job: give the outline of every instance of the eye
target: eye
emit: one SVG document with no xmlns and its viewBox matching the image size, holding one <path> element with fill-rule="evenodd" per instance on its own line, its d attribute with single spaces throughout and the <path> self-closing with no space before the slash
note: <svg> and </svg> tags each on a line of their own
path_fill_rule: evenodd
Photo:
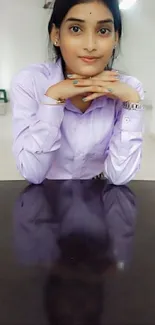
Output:
<svg viewBox="0 0 155 325">
<path fill-rule="evenodd" d="M 73 26 L 69 29 L 74 33 L 77 33 L 82 30 L 80 28 L 79 26 Z"/>
<path fill-rule="evenodd" d="M 107 28 L 101 28 L 99 32 L 100 33 L 103 35 L 107 33 L 108 33 L 112 32 Z"/>
</svg>

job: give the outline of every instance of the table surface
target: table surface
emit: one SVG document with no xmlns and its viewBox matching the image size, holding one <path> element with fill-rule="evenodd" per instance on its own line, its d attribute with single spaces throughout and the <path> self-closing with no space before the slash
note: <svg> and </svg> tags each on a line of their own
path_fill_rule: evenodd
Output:
<svg viewBox="0 0 155 325">
<path fill-rule="evenodd" d="M 108 185 L 104 180 L 80 181 L 48 181 L 39 186 L 29 185 L 23 181 L 12 181 L 0 182 L 0 312 L 0 325 L 105 325 L 155 324 L 155 182 L 136 181 L 130 183 L 129 187 Z"/>
</svg>

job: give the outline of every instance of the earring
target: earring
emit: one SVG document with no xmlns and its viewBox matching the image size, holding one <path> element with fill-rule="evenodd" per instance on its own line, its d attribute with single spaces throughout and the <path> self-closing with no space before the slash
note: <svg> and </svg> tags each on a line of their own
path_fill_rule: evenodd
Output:
<svg viewBox="0 0 155 325">
<path fill-rule="evenodd" d="M 58 41 L 56 40 L 54 44 L 56 47 L 58 45 Z"/>
</svg>

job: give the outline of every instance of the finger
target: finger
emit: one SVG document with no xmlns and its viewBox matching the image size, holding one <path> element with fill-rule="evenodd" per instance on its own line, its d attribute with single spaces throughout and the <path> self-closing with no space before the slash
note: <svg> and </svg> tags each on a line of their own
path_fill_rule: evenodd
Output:
<svg viewBox="0 0 155 325">
<path fill-rule="evenodd" d="M 113 94 L 110 92 L 109 93 L 109 89 L 108 91 L 106 88 L 104 92 L 92 93 L 92 95 L 87 96 L 82 99 L 84 102 L 90 101 L 95 99 L 99 97 L 106 96 L 109 98 L 114 99 L 114 100 L 118 98 Z"/>
<path fill-rule="evenodd" d="M 112 86 L 114 82 L 118 81 L 117 79 L 115 79 L 117 80 L 113 79 L 113 82 L 108 81 L 110 80 L 106 81 L 101 79 L 85 79 L 81 80 L 77 79 L 79 80 L 75 79 L 77 80 L 73 80 L 73 85 L 76 87 L 94 86 L 101 86 L 106 88 L 111 86 L 111 84 Z"/>
<path fill-rule="evenodd" d="M 116 70 L 113 70 L 109 71 L 104 71 L 96 76 L 96 78 L 103 75 L 104 77 L 104 75 L 107 76 L 118 76 L 119 74 L 120 73 Z M 67 78 L 72 80 L 73 79 L 86 79 L 95 78 L 95 76 L 92 77 L 84 76 L 76 74 L 67 74 Z"/>
<path fill-rule="evenodd" d="M 96 78 L 94 77 L 90 79 L 91 78 L 87 79 L 75 79 L 73 82 L 73 84 L 79 87 L 84 86 L 94 85 L 98 85 L 102 84 L 106 82 L 115 82 L 119 81 L 119 77 L 117 76 L 104 76 L 101 78 Z"/>
<path fill-rule="evenodd" d="M 103 75 L 108 76 L 113 76 L 117 75 L 115 76 L 119 75 L 119 72 L 116 70 L 107 70 L 105 71 L 104 71 L 98 74 L 97 76 L 105 76 Z"/>
<path fill-rule="evenodd" d="M 108 70 L 104 72 L 107 73 L 109 75 L 118 75 L 120 73 L 116 70 Z"/>
<path fill-rule="evenodd" d="M 87 102 L 95 99 L 105 95 L 106 94 L 100 93 L 93 93 L 93 94 L 83 98 L 82 100 L 85 102 Z"/>
<path fill-rule="evenodd" d="M 90 95 L 84 97 L 86 97 L 91 96 L 91 92 L 93 96 L 94 93 L 102 93 L 103 95 L 106 94 L 111 94 L 112 92 L 113 91 L 109 88 L 110 89 L 100 86 L 91 86 L 89 87 L 77 88 L 77 92 L 78 96 L 79 94 L 83 94 L 85 93 Z"/>
<path fill-rule="evenodd" d="M 85 79 L 86 77 L 81 75 L 73 74 L 69 74 L 67 75 L 68 79 L 72 79 L 70 80 L 75 79 Z"/>
<path fill-rule="evenodd" d="M 101 77 L 93 77 L 92 80 L 95 80 L 99 82 L 100 81 L 109 82 L 113 82 L 120 81 L 120 77 L 118 76 L 103 76 Z"/>
</svg>

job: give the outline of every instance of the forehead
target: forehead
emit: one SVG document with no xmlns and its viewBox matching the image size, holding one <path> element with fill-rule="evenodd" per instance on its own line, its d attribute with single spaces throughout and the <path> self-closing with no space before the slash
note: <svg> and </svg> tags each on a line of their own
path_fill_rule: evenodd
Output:
<svg viewBox="0 0 155 325">
<path fill-rule="evenodd" d="M 102 20 L 110 18 L 113 19 L 113 16 L 111 12 L 108 8 L 104 3 L 95 1 L 96 2 L 91 2 L 83 3 L 73 6 L 68 12 L 64 20 L 66 20 L 71 17 L 78 18 L 86 21 L 93 20 Z"/>
</svg>

